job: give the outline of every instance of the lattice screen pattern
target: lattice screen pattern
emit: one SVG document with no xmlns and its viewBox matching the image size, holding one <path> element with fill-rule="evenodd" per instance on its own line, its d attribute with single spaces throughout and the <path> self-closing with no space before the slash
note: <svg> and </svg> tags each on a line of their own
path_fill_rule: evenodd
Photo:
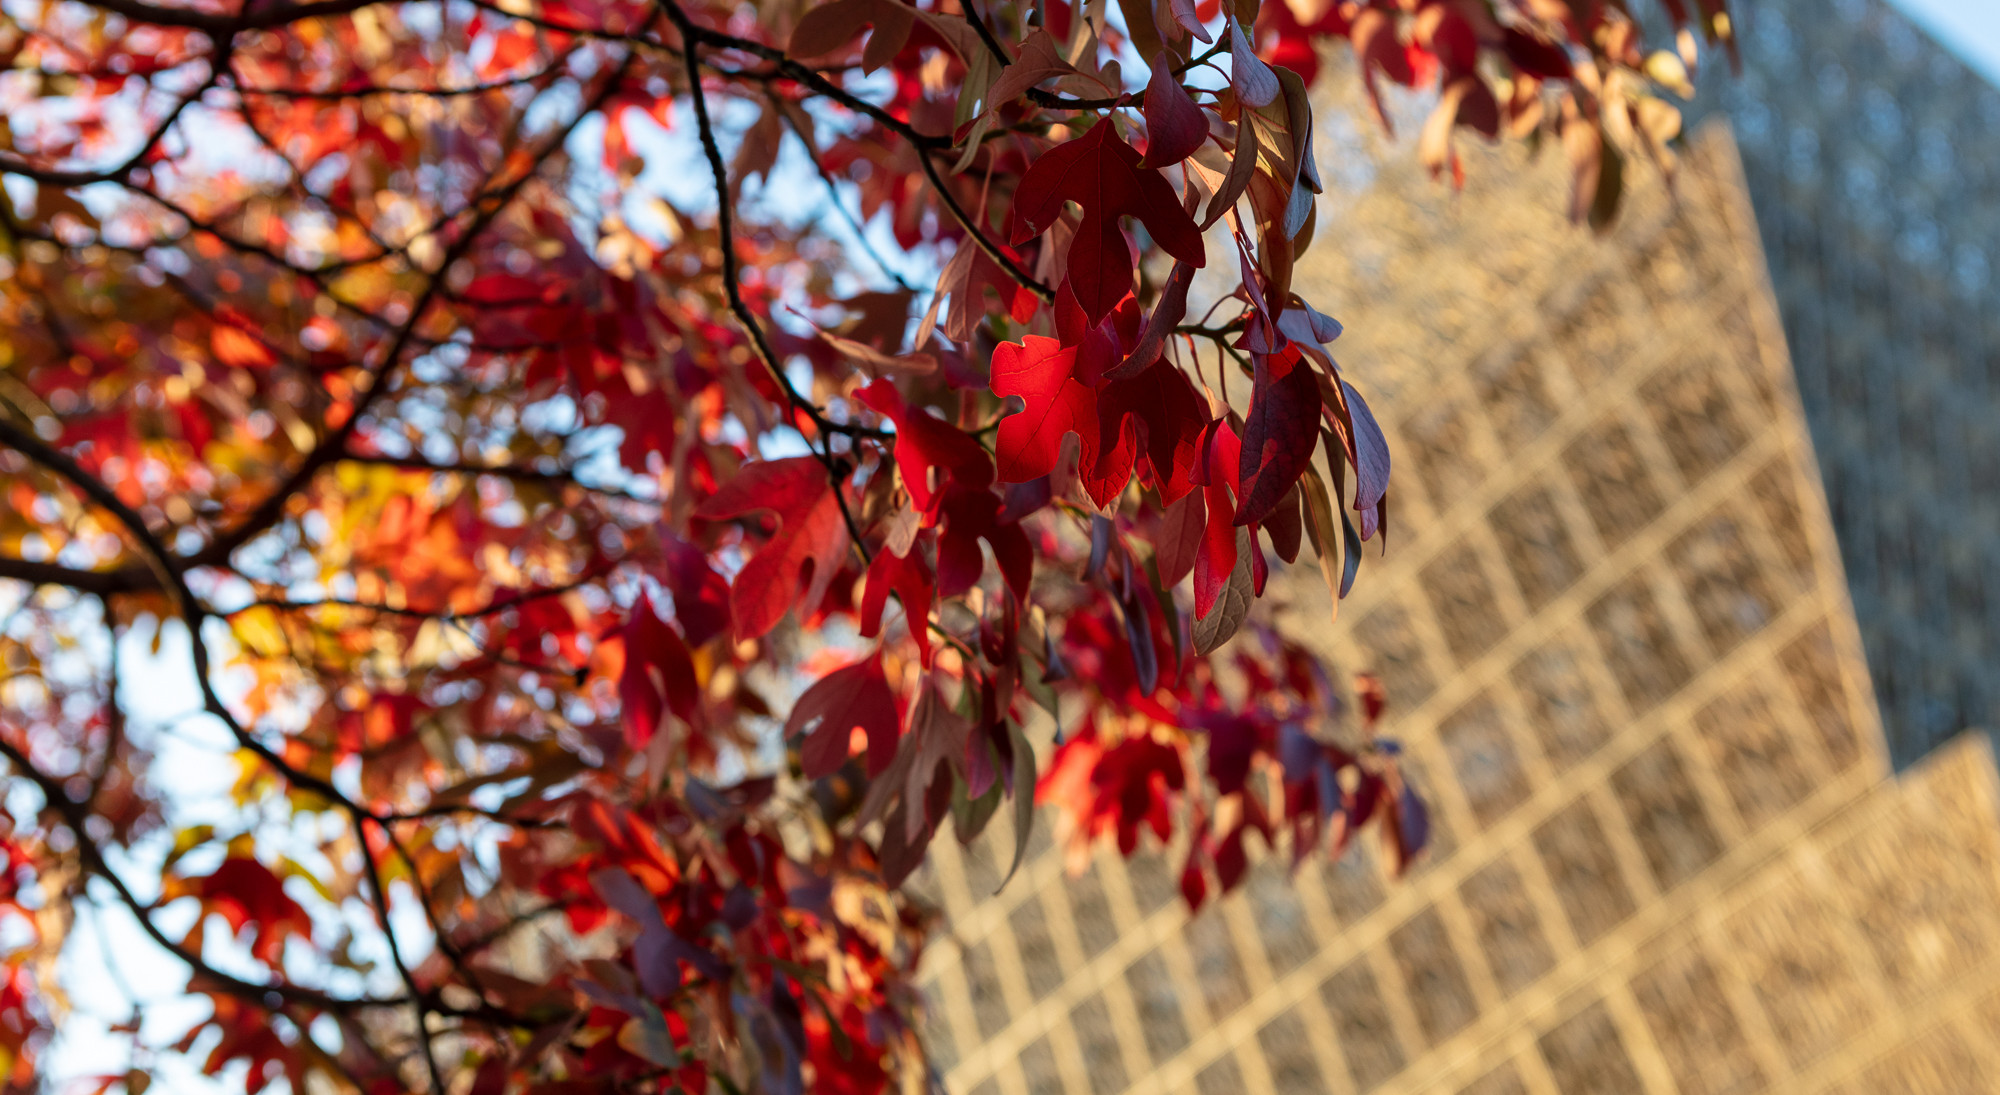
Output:
<svg viewBox="0 0 2000 1095">
<path fill-rule="evenodd" d="M 1332 624 L 1316 569 L 1281 574 L 1279 622 L 1347 670 L 1374 669 L 1387 680 L 1391 719 L 1436 819 L 1434 848 L 1409 878 L 1384 879 L 1370 845 L 1287 879 L 1276 864 L 1259 865 L 1245 889 L 1190 920 L 1175 891 L 1178 849 L 1101 855 L 1075 877 L 1041 836 L 1034 859 L 996 896 L 1005 831 L 963 849 L 943 837 L 921 884 L 947 912 L 951 939 L 936 944 L 926 967 L 926 1043 L 954 1095 L 1517 1093 L 1979 1092 L 2000 1064 L 2000 798 L 1984 738 L 1963 738 L 1896 780 L 1738 159 L 1727 133 L 1711 128 L 1695 141 L 1674 194 L 1641 184 L 1614 235 L 1592 240 L 1559 220 L 1560 163 L 1502 165 L 1470 149 L 1472 182 L 1455 196 L 1389 153 L 1337 166 L 1319 228 L 1331 257 L 1300 275 L 1301 289 L 1350 325 L 1337 349 L 1384 422 L 1398 459 L 1390 541 Z"/>
<path fill-rule="evenodd" d="M 1967 726 L 1993 729 L 2000 711 L 2000 474 L 2000 187 L 2000 92 L 1880 0 L 1756 0 L 1741 5 L 1745 62 L 1740 78 L 1717 70 L 1704 82 L 1703 105 L 1726 112 L 1734 124 L 1806 416 L 1810 426 L 1894 763 L 1900 769 Z"/>
</svg>

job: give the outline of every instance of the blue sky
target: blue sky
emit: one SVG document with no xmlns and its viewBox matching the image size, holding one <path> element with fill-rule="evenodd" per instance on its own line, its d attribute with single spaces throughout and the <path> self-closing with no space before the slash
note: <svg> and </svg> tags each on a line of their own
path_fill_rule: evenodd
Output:
<svg viewBox="0 0 2000 1095">
<path fill-rule="evenodd" d="M 1891 0 L 1895 5 L 1929 30 L 1934 37 L 1994 81 L 2000 84 L 2000 0 Z"/>
</svg>

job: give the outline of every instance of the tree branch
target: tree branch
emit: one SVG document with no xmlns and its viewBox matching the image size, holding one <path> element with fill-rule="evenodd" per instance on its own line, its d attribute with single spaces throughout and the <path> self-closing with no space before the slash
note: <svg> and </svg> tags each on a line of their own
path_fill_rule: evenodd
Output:
<svg viewBox="0 0 2000 1095">
<path fill-rule="evenodd" d="M 262 1008 L 268 996 L 275 994 L 289 1002 L 327 1012 L 344 1012 L 360 1008 L 398 1008 L 410 1003 L 407 998 L 341 998 L 285 982 L 258 984 L 211 967 L 201 958 L 167 936 L 150 918 L 150 907 L 136 896 L 110 865 L 87 829 L 88 809 L 68 796 L 61 782 L 36 768 L 23 750 L 0 736 L 0 755 L 13 765 L 19 775 L 38 786 L 48 807 L 58 812 L 71 830 L 85 870 L 106 882 L 151 940 L 189 966 L 200 980 Z"/>
<path fill-rule="evenodd" d="M 368 842 L 368 832 L 363 816 L 358 812 L 351 812 L 351 821 L 368 877 L 373 907 L 381 930 L 386 940 L 392 962 L 410 994 L 416 1027 L 416 1034 L 428 1072 L 433 1095 L 444 1095 L 445 1083 L 438 1064 L 428 1025 L 429 1009 L 425 1002 L 423 993 L 405 959 L 390 918 L 388 898 L 380 870 Z M 385 839 L 391 837 L 385 824 L 382 828 Z"/>
<path fill-rule="evenodd" d="M 546 471 L 518 465 L 488 465 L 465 462 L 453 463 L 434 462 L 415 457 L 347 453 L 338 458 L 342 462 L 394 467 L 409 470 L 458 475 L 489 476 L 523 482 L 576 487 L 583 491 L 651 505 L 664 504 L 662 499 L 633 493 L 621 488 L 593 485 L 579 481 L 571 470 Z"/>
<path fill-rule="evenodd" d="M 471 222 L 449 246 L 375 369 L 369 371 L 372 379 L 340 426 L 320 442 L 299 466 L 238 527 L 222 535 L 185 561 L 188 566 L 225 564 L 234 551 L 279 521 L 290 501 L 319 471 L 346 455 L 346 445 L 373 404 L 386 393 L 417 328 L 442 290 L 444 274 L 462 257 L 519 192 L 561 148 L 578 124 L 598 110 L 620 85 L 633 60 L 631 52 L 603 84 L 597 93 L 534 155 L 516 177 L 496 189 L 489 188 L 459 213 L 475 212 Z"/>
<path fill-rule="evenodd" d="M 823 428 L 833 426 L 818 409 L 801 395 L 784 372 L 762 328 L 741 293 L 739 260 L 734 243 L 734 217 L 726 167 L 720 153 L 701 80 L 696 27 L 673 0 L 656 0 L 681 32 L 687 74 L 702 146 L 710 167 L 718 197 L 718 230 L 725 294 L 733 315 L 749 336 L 756 354 L 786 396 L 795 412 L 802 411 Z M 830 433 L 822 432 L 823 449 L 813 451 L 825 469 L 852 542 L 866 563 L 870 555 L 846 498 L 844 489 L 848 471 L 832 454 Z"/>
<path fill-rule="evenodd" d="M 104 571 L 79 570 L 54 564 L 0 556 L 0 578 L 17 580 L 33 584 L 66 587 L 80 592 L 101 595 L 163 591 L 156 574 L 147 567 L 130 567 Z"/>
</svg>

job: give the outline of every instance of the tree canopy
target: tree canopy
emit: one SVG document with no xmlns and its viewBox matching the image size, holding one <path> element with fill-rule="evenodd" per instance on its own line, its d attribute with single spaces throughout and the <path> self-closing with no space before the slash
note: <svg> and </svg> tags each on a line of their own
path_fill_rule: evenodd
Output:
<svg viewBox="0 0 2000 1095">
<path fill-rule="evenodd" d="M 1617 0 L 1258 0 L 704 2 L 688 0 L 53 0 L 0 5 L 0 480 L 1 752 L 4 760 L 0 1066 L 12 1091 L 36 1086 L 65 1013 L 62 958 L 85 946 L 80 909 L 185 967 L 204 1018 L 169 1030 L 138 1009 L 111 1031 L 132 1047 L 100 1080 L 140 1095 L 161 1060 L 297 1091 L 872 1091 L 925 1080 L 911 980 L 932 916 L 903 886 L 942 827 L 966 841 L 1007 810 L 1018 867 L 1041 799 L 1076 850 L 1109 838 L 1123 851 L 1186 831 L 1182 889 L 1191 906 L 1240 882 L 1254 846 L 1332 854 L 1373 825 L 1402 864 L 1425 844 L 1425 810 L 1373 733 L 1386 698 L 1364 678 L 1355 713 L 1313 653 L 1250 616 L 1276 564 L 1316 555 L 1336 613 L 1370 541 L 1389 535 L 1391 459 L 1363 390 L 1330 356 L 1339 302 L 1302 300 L 1291 273 L 1315 240 L 1319 185 L 1311 93 L 1325 49 L 1345 48 L 1376 111 L 1391 84 L 1433 96 L 1416 151 L 1439 177 L 1462 179 L 1461 139 L 1558 142 L 1574 168 L 1576 218 L 1607 222 L 1628 160 L 1669 163 L 1697 38 L 1729 42 L 1721 0 L 1661 0 L 1675 43 L 1652 53 Z M 232 775 L 220 809 L 189 802 L 189 736 Z M 162 711 L 147 643 L 198 691 L 199 712 Z"/>
</svg>

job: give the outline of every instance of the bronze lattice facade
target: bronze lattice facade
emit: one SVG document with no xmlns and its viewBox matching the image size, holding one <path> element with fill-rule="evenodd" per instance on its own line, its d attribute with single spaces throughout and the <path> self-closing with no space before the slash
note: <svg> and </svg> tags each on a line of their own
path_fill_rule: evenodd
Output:
<svg viewBox="0 0 2000 1095">
<path fill-rule="evenodd" d="M 1727 112 L 1736 130 L 1756 214 L 1894 762 L 1900 769 L 1959 730 L 2000 724 L 2000 501 L 2000 148 L 2000 92 L 1880 0 L 1765 0 L 1743 4 L 1744 69 L 1739 78 L 1715 71 L 1704 101 Z"/>
<path fill-rule="evenodd" d="M 927 1043 L 953 1095 L 1278 1095 L 1363 1092 L 1515 1094 L 2000 1091 L 2000 790 L 1986 738 L 1949 733 L 1991 717 L 2000 688 L 2000 514 L 1996 326 L 1987 262 L 1999 258 L 1995 162 L 1954 137 L 1952 168 L 1902 205 L 1883 199 L 1898 156 L 1939 156 L 1930 133 L 1968 134 L 2000 104 L 1867 3 L 1750 3 L 1748 74 L 1726 105 L 1759 146 L 1743 158 L 1723 124 L 1708 123 L 1690 143 L 1674 189 L 1638 181 L 1616 231 L 1595 239 L 1560 220 L 1560 158 L 1479 151 L 1462 194 L 1433 186 L 1365 124 L 1331 110 L 1320 264 L 1298 273 L 1301 290 L 1349 322 L 1337 350 L 1374 402 L 1397 457 L 1392 536 L 1332 625 L 1316 569 L 1281 574 L 1278 623 L 1321 646 L 1331 663 L 1384 676 L 1398 736 L 1435 817 L 1434 847 L 1408 878 L 1385 880 L 1369 846 L 1291 877 L 1269 862 L 1236 894 L 1189 919 L 1174 887 L 1179 848 L 1098 857 L 1074 876 L 1048 842 L 997 897 L 1004 831 L 964 849 L 942 839 L 923 879 L 950 926 L 926 965 Z M 1891 119 L 1870 87 L 1801 105 L 1799 80 L 1830 67 L 1905 83 Z M 1846 35 L 1882 57 L 1831 55 Z M 1875 121 L 1836 122 L 1842 102 Z M 1839 80 L 1814 74 L 1814 97 Z"/>
</svg>

